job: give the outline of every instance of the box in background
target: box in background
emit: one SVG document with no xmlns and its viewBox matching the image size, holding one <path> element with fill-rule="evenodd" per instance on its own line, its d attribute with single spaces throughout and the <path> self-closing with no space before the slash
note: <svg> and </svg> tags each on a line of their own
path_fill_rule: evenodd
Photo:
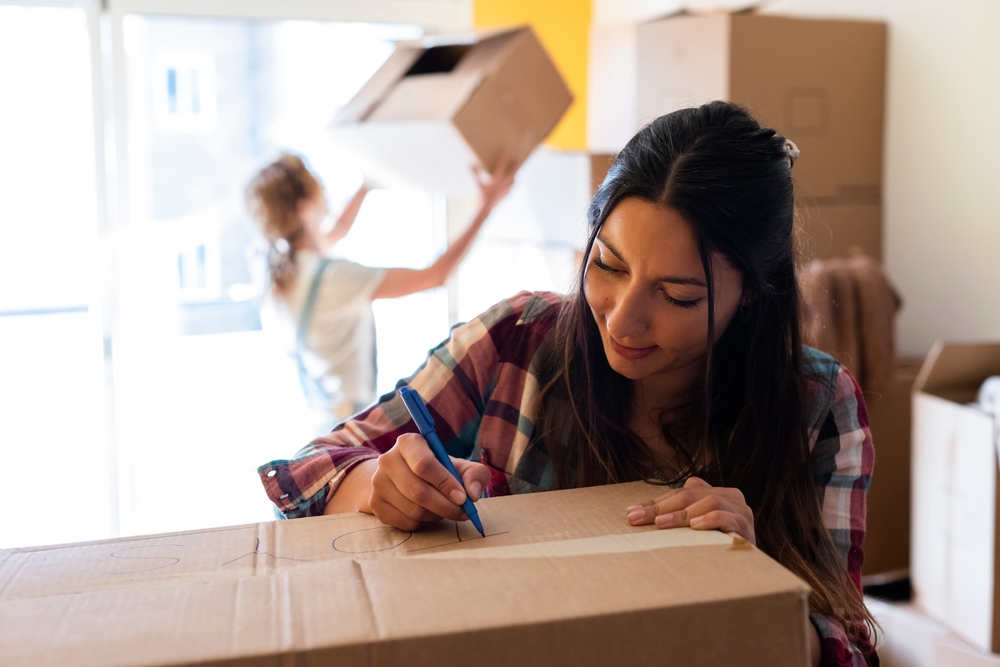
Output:
<svg viewBox="0 0 1000 667">
<path fill-rule="evenodd" d="M 914 384 L 911 549 L 911 577 L 917 604 L 930 616 L 954 630 L 959 636 L 981 650 L 1000 652 L 1000 579 L 997 575 L 1000 556 L 997 547 L 1000 496 L 997 492 L 998 464 L 993 416 L 967 404 L 976 400 L 977 391 L 986 378 L 1000 374 L 1000 343 L 968 344 L 939 342 L 932 348 Z"/>
<path fill-rule="evenodd" d="M 592 198 L 596 194 L 602 185 L 616 157 L 616 154 L 600 153 L 590 153 L 591 194 Z"/>
<path fill-rule="evenodd" d="M 351 153 L 368 179 L 382 185 L 402 185 L 459 196 L 477 196 L 478 190 L 469 167 L 476 165 L 491 171 L 502 149 L 519 165 L 546 138 L 572 102 L 572 94 L 530 27 L 436 36 L 398 43 L 392 55 L 328 126 L 336 143 Z"/>
<path fill-rule="evenodd" d="M 802 153 L 793 170 L 804 249 L 812 257 L 845 256 L 853 245 L 881 260 L 882 168 L 885 77 L 886 25 L 875 22 L 791 18 L 748 12 L 695 15 L 681 14 L 636 25 L 594 25 L 591 34 L 590 76 L 588 82 L 588 140 L 591 151 L 617 152 L 638 129 L 664 113 L 722 98 L 746 105 L 763 124 L 795 141 Z"/>
<path fill-rule="evenodd" d="M 0 551 L 0 651 L 4 665 L 192 665 L 335 664 L 347 667 L 466 665 L 473 654 L 477 665 L 652 665 L 657 664 L 799 666 L 807 662 L 808 586 L 744 540 L 718 532 L 629 526 L 623 508 L 660 495 L 662 487 L 638 483 L 484 499 L 478 508 L 488 534 L 485 540 L 470 526 L 445 520 L 417 533 L 399 531 L 363 514 L 338 515 L 48 547 Z"/>
<path fill-rule="evenodd" d="M 889 583 L 909 576 L 910 544 L 911 448 L 911 393 L 922 360 L 900 358 L 896 363 L 892 383 L 886 387 L 877 387 L 864 393 L 876 457 L 876 464 L 867 499 L 867 527 L 864 545 L 865 555 L 862 578 L 865 585 Z"/>
</svg>

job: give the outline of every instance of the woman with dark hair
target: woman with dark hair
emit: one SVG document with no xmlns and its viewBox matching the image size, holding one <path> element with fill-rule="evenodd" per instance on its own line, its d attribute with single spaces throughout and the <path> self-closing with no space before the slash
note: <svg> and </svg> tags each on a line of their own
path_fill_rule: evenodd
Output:
<svg viewBox="0 0 1000 667">
<path fill-rule="evenodd" d="M 655 500 L 623 509 L 630 524 L 737 532 L 811 584 L 813 664 L 878 664 L 870 634 L 874 626 L 860 591 L 866 491 L 875 459 L 861 392 L 851 375 L 832 358 L 800 344 L 799 293 L 794 266 L 792 165 L 798 152 L 791 142 L 760 126 L 743 108 L 718 102 L 662 116 L 638 133 L 620 153 L 589 209 L 590 236 L 577 290 L 569 296 L 521 293 L 455 330 L 405 384 L 422 393 L 464 482 L 464 489 L 434 459 L 398 396 L 392 396 L 305 447 L 292 461 L 273 461 L 258 470 L 271 498 L 287 517 L 363 510 L 405 531 L 442 518 L 461 520 L 464 498 L 653 479 L 672 487 Z"/>
</svg>

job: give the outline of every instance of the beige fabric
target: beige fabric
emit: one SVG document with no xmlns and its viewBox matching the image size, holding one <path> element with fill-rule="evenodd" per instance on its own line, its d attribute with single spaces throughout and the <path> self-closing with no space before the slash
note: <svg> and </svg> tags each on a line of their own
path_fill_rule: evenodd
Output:
<svg viewBox="0 0 1000 667">
<path fill-rule="evenodd" d="M 892 377 L 895 358 L 894 317 L 901 305 L 901 300 L 880 264 L 871 257 L 858 253 L 850 257 L 811 261 L 801 272 L 800 278 L 803 300 L 803 336 L 806 343 L 832 355 L 849 369 L 866 391 L 888 386 Z"/>
<path fill-rule="evenodd" d="M 336 417 L 350 416 L 359 405 L 367 405 L 376 399 L 374 319 L 371 304 L 373 292 L 384 282 L 387 269 L 367 267 L 342 259 L 334 259 L 327 266 L 323 274 L 306 337 L 306 350 L 302 358 L 308 374 L 321 383 L 335 401 L 327 408 Z M 300 251 L 297 258 L 298 272 L 290 299 L 286 302 L 271 295 L 262 310 L 262 318 L 265 328 L 276 331 L 284 340 L 283 344 L 291 351 L 295 348 L 295 332 L 302 309 L 320 258 L 316 252 Z"/>
</svg>

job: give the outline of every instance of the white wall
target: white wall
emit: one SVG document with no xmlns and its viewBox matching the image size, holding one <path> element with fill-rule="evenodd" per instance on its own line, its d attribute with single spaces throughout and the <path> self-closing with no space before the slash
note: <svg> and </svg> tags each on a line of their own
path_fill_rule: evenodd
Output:
<svg viewBox="0 0 1000 667">
<path fill-rule="evenodd" d="M 1000 72 L 1000 3 L 993 0 L 781 0 L 767 6 L 769 12 L 822 17 L 872 18 L 889 22 L 888 78 L 884 186 L 884 250 L 886 268 L 904 298 L 904 306 L 897 323 L 899 353 L 922 357 L 936 339 L 967 340 L 1000 339 Z M 682 4 L 671 0 L 594 0 L 594 20 L 600 22 L 640 20 L 674 11 Z M 719 6 L 718 2 L 687 4 Z"/>
</svg>

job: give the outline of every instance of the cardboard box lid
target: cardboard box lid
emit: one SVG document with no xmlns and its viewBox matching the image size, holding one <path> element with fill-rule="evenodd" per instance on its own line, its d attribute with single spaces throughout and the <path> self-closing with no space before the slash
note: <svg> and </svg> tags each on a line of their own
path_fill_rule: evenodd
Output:
<svg viewBox="0 0 1000 667">
<path fill-rule="evenodd" d="M 763 664 L 798 664 L 805 661 L 808 586 L 761 552 L 722 533 L 630 527 L 624 520 L 624 506 L 660 494 L 662 487 L 633 484 L 483 500 L 480 512 L 489 535 L 485 540 L 467 526 L 444 522 L 416 534 L 395 530 L 366 515 L 343 515 L 0 552 L 0 651 L 7 664 L 116 665 L 265 664 L 264 658 L 280 656 L 350 665 L 461 664 L 471 651 L 485 647 L 482 664 L 604 664 L 618 656 L 643 663 L 669 655 L 706 658 L 700 664 L 724 664 L 755 641 Z"/>
<path fill-rule="evenodd" d="M 914 384 L 914 391 L 926 393 L 961 402 L 974 400 L 979 388 L 988 377 L 1000 374 L 1000 342 L 990 343 L 955 343 L 938 341 L 933 347 L 922 366 Z"/>
</svg>

